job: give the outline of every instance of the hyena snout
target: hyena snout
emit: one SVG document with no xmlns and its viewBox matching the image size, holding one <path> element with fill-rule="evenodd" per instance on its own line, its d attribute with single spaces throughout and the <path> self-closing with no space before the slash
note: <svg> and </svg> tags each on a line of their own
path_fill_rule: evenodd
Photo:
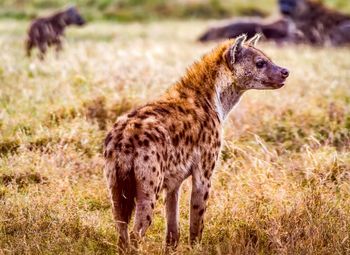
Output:
<svg viewBox="0 0 350 255">
<path fill-rule="evenodd" d="M 283 79 L 286 79 L 289 75 L 289 70 L 285 68 L 282 68 L 280 72 L 281 72 L 281 75 Z"/>
<path fill-rule="evenodd" d="M 289 70 L 283 67 L 277 66 L 276 65 L 273 69 L 273 73 L 272 78 L 271 80 L 276 84 L 284 84 L 289 75 Z"/>
<path fill-rule="evenodd" d="M 76 24 L 80 26 L 81 26 L 85 25 L 86 21 L 81 17 L 79 16 L 77 19 Z"/>
<path fill-rule="evenodd" d="M 85 22 L 84 18 L 79 15 L 77 15 L 77 16 L 73 18 L 73 22 L 72 23 L 76 25 L 81 26 L 85 25 L 86 21 Z"/>
<path fill-rule="evenodd" d="M 263 78 L 262 84 L 268 89 L 277 89 L 283 87 L 289 75 L 289 70 L 285 68 L 275 65 L 274 65 L 269 69 L 267 71 L 267 76 L 264 80 Z"/>
</svg>

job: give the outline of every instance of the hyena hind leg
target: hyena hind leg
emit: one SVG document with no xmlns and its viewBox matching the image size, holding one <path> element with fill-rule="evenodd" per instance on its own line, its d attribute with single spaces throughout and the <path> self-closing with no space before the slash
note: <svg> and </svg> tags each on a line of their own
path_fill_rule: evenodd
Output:
<svg viewBox="0 0 350 255">
<path fill-rule="evenodd" d="M 156 200 L 156 193 L 151 190 L 152 189 L 147 190 L 143 189 L 139 186 L 138 186 L 136 198 L 136 205 L 135 218 L 133 230 L 131 238 L 133 239 L 132 241 L 135 246 L 137 246 L 137 242 L 144 236 L 146 231 L 151 224 L 152 222 L 153 216 L 153 212 Z"/>
<path fill-rule="evenodd" d="M 107 169 L 106 175 L 112 203 L 112 209 L 114 218 L 119 236 L 118 247 L 121 253 L 123 253 L 127 250 L 129 245 L 128 224 L 131 218 L 132 212 L 135 206 L 134 200 L 136 195 L 136 189 L 134 173 L 129 173 L 125 178 L 121 178 L 119 174 L 115 170 L 110 172 L 109 173 Z"/>
</svg>

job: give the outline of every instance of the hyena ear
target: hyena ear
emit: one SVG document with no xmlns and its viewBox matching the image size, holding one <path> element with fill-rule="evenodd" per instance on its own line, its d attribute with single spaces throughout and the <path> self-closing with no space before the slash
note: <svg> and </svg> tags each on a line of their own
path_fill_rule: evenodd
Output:
<svg viewBox="0 0 350 255">
<path fill-rule="evenodd" d="M 239 52 L 243 49 L 243 45 L 247 38 L 248 37 L 244 34 L 236 38 L 235 43 L 231 46 L 230 47 L 226 54 L 227 60 L 231 67 L 234 65 L 237 59 L 237 56 Z"/>
<path fill-rule="evenodd" d="M 255 47 L 260 39 L 261 38 L 261 34 L 259 33 L 257 33 L 256 35 L 249 40 L 248 39 L 248 43 L 247 41 L 248 45 L 254 46 Z"/>
</svg>

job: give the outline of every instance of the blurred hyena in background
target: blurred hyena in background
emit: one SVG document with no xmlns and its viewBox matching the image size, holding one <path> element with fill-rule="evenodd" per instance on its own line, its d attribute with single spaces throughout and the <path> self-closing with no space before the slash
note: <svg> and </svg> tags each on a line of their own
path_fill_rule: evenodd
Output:
<svg viewBox="0 0 350 255">
<path fill-rule="evenodd" d="M 206 41 L 230 38 L 233 38 L 242 34 L 247 34 L 248 38 L 253 36 L 256 33 L 261 33 L 266 40 L 274 41 L 278 43 L 303 43 L 316 46 L 329 45 L 338 46 L 350 43 L 350 15 L 345 14 L 329 8 L 320 2 L 311 0 L 279 0 L 278 3 L 280 12 L 282 17 L 274 21 L 248 18 L 249 19 L 238 19 L 227 24 L 221 25 L 208 29 L 204 34 L 200 36 L 199 40 L 203 42 Z"/>
<path fill-rule="evenodd" d="M 336 46 L 350 43 L 350 15 L 345 14 L 333 9 L 328 8 L 319 1 L 307 0 L 279 0 L 279 6 L 281 14 L 295 24 L 296 29 L 302 34 L 303 42 L 313 45 L 323 45 L 328 44 Z"/>
<path fill-rule="evenodd" d="M 67 26 L 72 25 L 76 25 L 81 26 L 85 24 L 85 21 L 78 11 L 76 7 L 70 7 L 65 10 L 57 12 L 50 16 L 42 18 L 37 18 L 32 22 L 28 31 L 28 37 L 26 41 L 26 50 L 28 58 L 31 54 L 32 47 L 38 47 L 39 51 L 39 58 L 43 59 L 48 47 L 55 45 L 57 53 L 62 49 L 62 38 L 64 35 L 64 31 Z"/>
</svg>

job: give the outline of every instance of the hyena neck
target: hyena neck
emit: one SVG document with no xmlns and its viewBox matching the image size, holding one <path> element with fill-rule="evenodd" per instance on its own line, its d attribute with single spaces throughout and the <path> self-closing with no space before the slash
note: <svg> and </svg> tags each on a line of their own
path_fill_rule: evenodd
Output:
<svg viewBox="0 0 350 255">
<path fill-rule="evenodd" d="M 52 18 L 53 23 L 55 27 L 61 31 L 63 31 L 68 24 L 68 22 L 66 20 L 66 16 L 64 11 L 63 11 L 61 12 L 60 12 L 54 15 Z"/>
<path fill-rule="evenodd" d="M 168 90 L 167 97 L 175 98 L 177 101 L 185 100 L 195 105 L 196 108 L 202 108 L 206 112 L 215 114 L 222 124 L 223 122 L 233 107 L 239 100 L 242 94 L 242 92 L 238 90 L 233 76 L 227 65 L 223 56 L 224 53 L 227 49 L 229 43 L 221 45 L 206 55 L 198 62 L 197 62 L 190 67 L 180 81 L 176 83 L 173 87 Z"/>
<path fill-rule="evenodd" d="M 233 77 L 230 71 L 226 68 L 222 67 L 218 74 L 216 78 L 215 85 L 215 95 L 214 99 L 216 111 L 221 122 L 223 122 L 226 118 L 230 112 L 239 101 L 243 93 L 242 90 L 237 89 L 236 82 Z"/>
</svg>

